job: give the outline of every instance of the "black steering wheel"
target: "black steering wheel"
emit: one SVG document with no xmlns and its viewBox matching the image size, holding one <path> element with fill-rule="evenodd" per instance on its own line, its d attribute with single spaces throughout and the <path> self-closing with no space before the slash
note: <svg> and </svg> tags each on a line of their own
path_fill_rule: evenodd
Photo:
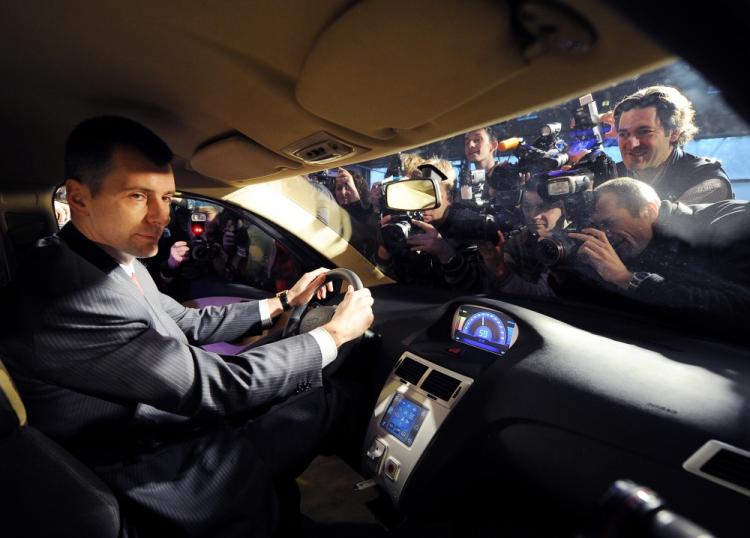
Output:
<svg viewBox="0 0 750 538">
<path fill-rule="evenodd" d="M 336 305 L 322 305 L 312 308 L 307 303 L 294 308 L 282 332 L 282 338 L 294 335 L 308 332 L 327 323 L 333 316 L 336 310 Z M 352 285 L 355 291 L 363 288 L 363 283 L 356 273 L 348 269 L 342 268 L 338 268 L 329 271 L 325 274 L 326 278 L 321 287 L 325 286 L 329 282 L 340 280 L 345 281 Z"/>
</svg>

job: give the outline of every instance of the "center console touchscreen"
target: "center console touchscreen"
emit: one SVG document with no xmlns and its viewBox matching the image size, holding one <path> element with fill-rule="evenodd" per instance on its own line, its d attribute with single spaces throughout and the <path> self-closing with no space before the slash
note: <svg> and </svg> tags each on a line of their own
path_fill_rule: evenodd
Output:
<svg viewBox="0 0 750 538">
<path fill-rule="evenodd" d="M 393 398 L 381 421 L 381 425 L 385 430 L 407 446 L 412 445 L 426 415 L 428 410 L 397 392 Z"/>
<path fill-rule="evenodd" d="M 456 341 L 498 355 L 503 355 L 515 342 L 518 333 L 515 321 L 501 312 L 473 305 L 461 305 L 454 315 L 451 332 L 451 338 Z"/>
</svg>

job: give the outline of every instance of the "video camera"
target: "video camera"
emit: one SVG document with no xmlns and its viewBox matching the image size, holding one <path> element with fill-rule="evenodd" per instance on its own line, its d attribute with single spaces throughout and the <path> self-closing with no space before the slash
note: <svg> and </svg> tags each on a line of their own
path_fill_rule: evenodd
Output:
<svg viewBox="0 0 750 538">
<path fill-rule="evenodd" d="M 496 175 L 494 185 L 495 193 L 494 197 L 481 207 L 469 202 L 454 203 L 451 209 L 452 213 L 450 236 L 462 242 L 488 241 L 496 244 L 498 240 L 497 231 L 502 232 L 506 238 L 524 228 L 524 217 L 520 207 L 524 186 L 520 174 L 504 174 L 500 180 Z"/>
<path fill-rule="evenodd" d="M 307 176 L 317 182 L 323 185 L 332 192 L 336 191 L 335 190 L 336 182 L 336 174 L 331 174 L 329 170 L 324 170 L 312 173 Z"/>
<path fill-rule="evenodd" d="M 460 172 L 458 185 L 459 189 L 460 199 L 466 201 L 471 201 L 477 204 L 482 204 L 482 197 L 484 189 L 484 185 L 486 180 L 486 173 L 484 169 L 480 169 L 470 170 L 467 165 Z"/>
<path fill-rule="evenodd" d="M 391 220 L 380 229 L 383 245 L 393 257 L 408 258 L 412 253 L 407 242 L 408 238 L 416 234 L 423 233 L 421 229 L 412 225 L 411 220 L 423 220 L 422 210 L 438 208 L 441 204 L 439 183 L 448 178 L 445 174 L 431 164 L 424 164 L 418 167 L 421 177 L 391 182 L 384 184 L 384 196 L 385 204 L 381 214 L 381 218 L 390 215 Z"/>
<path fill-rule="evenodd" d="M 501 141 L 498 145 L 498 150 L 503 152 L 512 150 L 517 160 L 516 164 L 496 165 L 488 181 L 490 187 L 496 190 L 502 190 L 504 185 L 515 180 L 521 174 L 528 174 L 533 175 L 561 168 L 568 162 L 567 145 L 560 136 L 561 128 L 561 123 L 550 123 L 543 126 L 540 131 L 540 136 L 531 144 L 523 144 L 523 138 L 514 137 Z"/>
<path fill-rule="evenodd" d="M 595 206 L 595 198 L 593 189 L 594 179 L 588 174 L 569 175 L 561 172 L 557 173 L 551 172 L 539 183 L 538 194 L 549 203 L 559 203 L 563 210 L 569 223 L 565 228 L 552 231 L 550 236 L 539 239 L 536 245 L 536 258 L 545 265 L 551 266 L 573 258 L 582 243 L 570 237 L 569 232 L 580 232 L 583 228 L 593 227 L 590 218 Z"/>
<path fill-rule="evenodd" d="M 502 151 L 513 150 L 518 160 L 516 164 L 505 163 L 496 165 L 488 181 L 493 193 L 491 199 L 483 206 L 468 203 L 454 204 L 451 231 L 451 236 L 461 241 L 488 241 L 494 243 L 498 242 L 498 230 L 507 238 L 511 235 L 525 229 L 525 218 L 520 208 L 524 187 L 523 176 L 527 174 L 535 175 L 541 172 L 558 169 L 567 162 L 566 146 L 560 137 L 561 123 L 552 123 L 542 127 L 540 135 L 532 145 L 523 144 L 523 139 L 517 137 L 501 141 L 498 148 Z"/>
<path fill-rule="evenodd" d="M 220 254 L 222 249 L 220 244 L 209 240 L 206 236 L 206 230 L 208 219 L 207 213 L 200 211 L 193 211 L 190 216 L 190 225 L 193 238 L 190 244 L 190 248 L 192 259 L 202 262 L 208 261 L 213 259 Z"/>
</svg>

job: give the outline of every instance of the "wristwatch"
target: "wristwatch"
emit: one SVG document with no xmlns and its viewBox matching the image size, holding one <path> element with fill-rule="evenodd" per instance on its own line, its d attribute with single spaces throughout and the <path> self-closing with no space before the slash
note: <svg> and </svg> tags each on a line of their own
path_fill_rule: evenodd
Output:
<svg viewBox="0 0 750 538">
<path fill-rule="evenodd" d="M 634 272 L 628 284 L 628 291 L 633 291 L 637 289 L 643 282 L 651 277 L 651 273 L 638 271 Z"/>
<path fill-rule="evenodd" d="M 285 290 L 280 292 L 276 295 L 279 298 L 283 311 L 288 311 L 292 309 L 292 307 L 289 302 L 288 299 L 287 295 L 289 290 Z"/>
</svg>

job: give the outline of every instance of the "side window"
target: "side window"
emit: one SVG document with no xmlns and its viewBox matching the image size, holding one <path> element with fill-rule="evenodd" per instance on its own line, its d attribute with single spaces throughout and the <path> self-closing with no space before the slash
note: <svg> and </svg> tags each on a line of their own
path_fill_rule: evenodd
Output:
<svg viewBox="0 0 750 538">
<path fill-rule="evenodd" d="M 66 190 L 64 186 L 61 186 L 57 188 L 53 197 L 53 205 L 58 227 L 61 228 L 70 220 L 70 212 L 67 201 L 66 194 Z"/>
<path fill-rule="evenodd" d="M 273 238 L 254 222 L 251 215 L 224 205 L 216 201 L 189 197 L 174 197 L 172 205 L 170 223 L 161 239 L 158 255 L 144 261 L 161 291 L 181 302 L 198 298 L 223 296 L 230 297 L 264 298 L 293 285 L 303 273 L 302 268 L 295 258 L 282 243 Z"/>
</svg>

